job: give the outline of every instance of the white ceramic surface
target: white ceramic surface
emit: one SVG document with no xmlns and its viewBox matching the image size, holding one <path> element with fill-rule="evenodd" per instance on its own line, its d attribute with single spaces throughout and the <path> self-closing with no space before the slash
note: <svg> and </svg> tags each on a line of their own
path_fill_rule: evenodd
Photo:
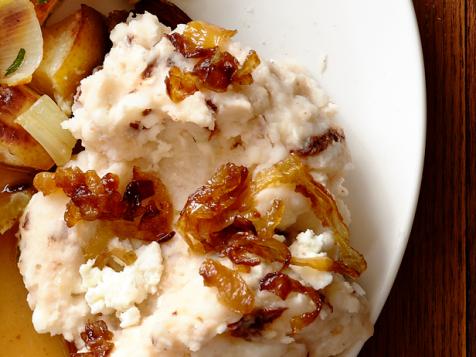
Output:
<svg viewBox="0 0 476 357">
<path fill-rule="evenodd" d="M 348 176 L 347 184 L 350 194 L 348 201 L 353 217 L 351 232 L 353 245 L 365 255 L 369 267 L 361 280 L 370 300 L 372 319 L 376 320 L 392 286 L 406 246 L 417 202 L 424 156 L 426 113 L 423 64 L 418 31 L 411 1 L 346 0 L 177 0 L 175 2 L 193 18 L 205 20 L 226 27 L 240 30 L 237 39 L 257 50 L 262 57 L 281 59 L 292 58 L 306 67 L 312 72 L 339 108 L 338 119 L 345 129 L 355 168 Z M 125 5 L 121 0 L 99 1 L 84 1 L 103 11 Z M 65 1 L 58 16 L 70 12 L 75 1 Z M 324 58 L 328 64 L 323 72 Z"/>
</svg>

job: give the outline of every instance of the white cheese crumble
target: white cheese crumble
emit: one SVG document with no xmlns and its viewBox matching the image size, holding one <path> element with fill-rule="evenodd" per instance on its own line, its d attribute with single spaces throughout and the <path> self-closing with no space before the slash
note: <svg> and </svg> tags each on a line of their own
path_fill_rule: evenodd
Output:
<svg viewBox="0 0 476 357">
<path fill-rule="evenodd" d="M 125 267 L 123 271 L 117 272 L 109 267 L 101 269 L 94 267 L 95 259 L 91 259 L 81 266 L 79 271 L 81 276 L 83 289 L 86 293 L 85 298 L 93 314 L 101 313 L 104 314 L 111 314 L 115 312 L 120 321 L 120 326 L 123 328 L 135 325 L 140 322 L 140 312 L 136 305 L 144 301 L 148 295 L 157 293 L 157 287 L 160 281 L 163 269 L 161 251 L 158 243 L 153 242 L 149 244 L 142 246 L 136 250 L 137 260 L 131 265 Z"/>
<path fill-rule="evenodd" d="M 331 232 L 326 231 L 318 235 L 313 232 L 313 231 L 309 229 L 305 231 L 298 234 L 294 243 L 290 246 L 290 250 L 293 256 L 301 258 L 311 258 L 326 255 L 325 251 L 326 252 L 334 245 L 334 241 Z"/>
<path fill-rule="evenodd" d="M 290 247 L 291 254 L 295 257 L 302 258 L 314 258 L 320 256 L 327 256 L 326 252 L 335 244 L 331 233 L 327 231 L 317 235 L 313 231 L 309 229 L 298 234 L 294 243 Z M 319 271 L 310 267 L 304 267 L 291 265 L 290 269 L 297 273 L 302 281 L 306 282 L 317 290 L 322 289 L 330 284 L 333 280 L 333 274 L 330 272 Z"/>
</svg>

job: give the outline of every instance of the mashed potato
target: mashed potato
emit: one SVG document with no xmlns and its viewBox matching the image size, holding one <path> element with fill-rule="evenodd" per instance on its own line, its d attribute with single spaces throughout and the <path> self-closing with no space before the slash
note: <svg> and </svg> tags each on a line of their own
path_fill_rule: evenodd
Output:
<svg viewBox="0 0 476 357">
<path fill-rule="evenodd" d="M 373 334 L 366 299 L 362 289 L 339 274 L 291 265 L 286 271 L 292 278 L 322 291 L 328 301 L 315 321 L 296 334 L 292 335 L 289 322 L 292 317 L 314 309 L 307 295 L 293 293 L 284 301 L 270 292 L 257 290 L 262 276 L 280 269 L 280 264 L 262 262 L 247 273 L 240 273 L 250 288 L 256 290 L 256 305 L 287 308 L 281 316 L 265 327 L 260 336 L 248 340 L 229 336 L 227 326 L 241 319 L 241 315 L 219 303 L 216 288 L 205 287 L 198 270 L 205 257 L 192 252 L 179 234 L 164 244 L 114 239 L 110 245 L 134 251 L 138 260 L 118 273 L 107 267 L 94 267 L 94 259 L 86 260 L 82 248 L 94 239 L 100 222 L 82 222 L 68 229 L 63 216 L 68 199 L 62 192 L 46 196 L 40 193 L 34 196 L 22 217 L 19 266 L 29 293 L 28 301 L 33 311 L 33 323 L 37 331 L 63 335 L 80 349 L 84 347 L 80 334 L 87 320 L 100 313 L 114 335 L 113 357 L 126 356 L 329 356 L 339 354 Z M 67 165 L 96 171 L 101 175 L 111 172 L 119 176 L 123 185 L 130 180 L 134 166 L 158 175 L 168 189 L 175 209 L 180 210 L 189 195 L 205 182 L 220 165 L 229 162 L 247 166 L 258 172 L 286 158 L 291 151 L 302 149 L 309 137 L 322 135 L 337 126 L 333 121 L 334 107 L 323 92 L 301 67 L 266 60 L 253 72 L 254 84 L 236 87 L 223 93 L 199 90 L 179 103 L 173 103 L 167 94 L 164 81 L 171 65 L 190 70 L 196 61 L 182 56 L 165 36 L 171 30 L 158 22 L 156 17 L 146 13 L 117 26 L 111 33 L 113 46 L 101 69 L 82 81 L 73 109 L 73 117 L 63 124 L 86 148 Z M 279 229 L 293 229 L 298 234 L 290 249 L 294 256 L 303 257 L 328 256 L 335 248 L 333 233 L 311 218 L 309 199 L 283 185 L 262 191 L 257 199 L 259 212 L 265 212 L 274 198 L 285 203 L 285 212 Z M 346 192 L 342 185 L 342 174 L 350 162 L 345 140 L 333 142 L 321 152 L 306 158 L 314 177 L 333 194 L 347 223 L 350 218 L 341 199 Z M 250 50 L 231 40 L 226 49 L 242 63 Z M 215 257 L 225 266 L 232 267 L 231 262 L 222 257 Z M 182 25 L 174 31 L 183 32 Z"/>
</svg>

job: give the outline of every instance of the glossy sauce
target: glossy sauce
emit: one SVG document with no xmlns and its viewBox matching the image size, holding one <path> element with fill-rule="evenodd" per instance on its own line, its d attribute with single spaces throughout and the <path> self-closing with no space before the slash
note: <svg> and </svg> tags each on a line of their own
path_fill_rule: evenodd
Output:
<svg viewBox="0 0 476 357">
<path fill-rule="evenodd" d="M 36 333 L 32 326 L 31 317 L 32 313 L 27 303 L 26 298 L 27 293 L 17 266 L 17 255 L 16 238 L 11 231 L 0 237 L 0 356 L 29 357 L 64 357 L 68 356 L 63 339 L 59 337 L 52 337 L 49 335 Z"/>
</svg>

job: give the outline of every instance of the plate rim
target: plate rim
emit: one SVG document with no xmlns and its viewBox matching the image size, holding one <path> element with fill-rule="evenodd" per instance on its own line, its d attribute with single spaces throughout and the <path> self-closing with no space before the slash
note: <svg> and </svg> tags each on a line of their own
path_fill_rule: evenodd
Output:
<svg viewBox="0 0 476 357">
<path fill-rule="evenodd" d="M 387 301 L 401 267 L 404 255 L 407 249 L 414 222 L 420 194 L 424 167 L 426 147 L 427 119 L 427 100 L 426 77 L 422 44 L 421 39 L 421 34 L 418 26 L 418 22 L 415 9 L 412 0 L 407 0 L 406 4 L 409 8 L 412 31 L 414 35 L 413 41 L 416 46 L 414 55 L 416 55 L 415 61 L 417 61 L 420 77 L 418 81 L 420 85 L 420 91 L 422 100 L 419 108 L 414 109 L 420 118 L 421 131 L 417 156 L 419 156 L 418 164 L 418 168 L 415 176 L 414 189 L 412 196 L 412 201 L 409 205 L 409 213 L 406 219 L 407 223 L 403 232 L 400 250 L 395 254 L 396 260 L 385 283 L 384 292 L 385 299 L 378 303 L 372 318 L 373 323 L 375 324 L 383 309 Z"/>
</svg>

